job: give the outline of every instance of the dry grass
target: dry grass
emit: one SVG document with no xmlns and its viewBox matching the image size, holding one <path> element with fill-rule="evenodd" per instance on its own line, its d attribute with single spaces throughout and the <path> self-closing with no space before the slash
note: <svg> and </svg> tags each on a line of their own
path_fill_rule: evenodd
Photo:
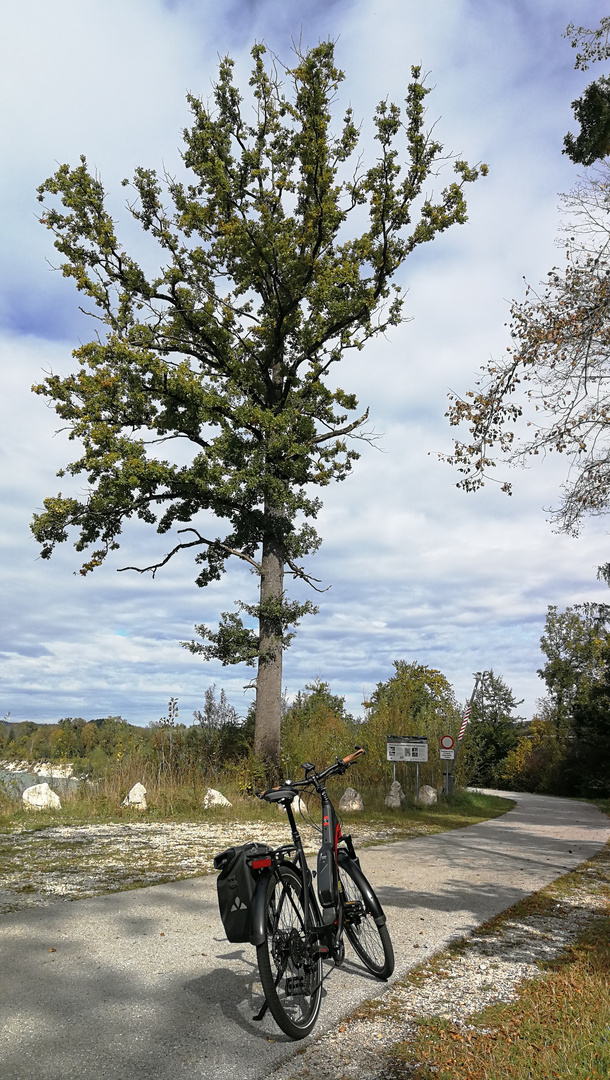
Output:
<svg viewBox="0 0 610 1080">
<path fill-rule="evenodd" d="M 160 822 L 277 821 L 277 811 L 273 806 L 243 791 L 231 776 L 185 781 L 155 774 L 154 770 L 137 769 L 133 767 L 115 770 L 94 784 L 82 784 L 79 792 L 61 797 L 61 810 L 36 812 L 0 793 L 0 831 L 22 828 L 43 828 L 49 826 L 118 823 L 133 821 Z M 384 804 L 385 791 L 363 789 L 365 812 L 343 814 L 346 831 L 360 821 L 388 833 L 387 839 L 399 839 L 420 832 L 439 832 L 474 824 L 505 813 L 515 805 L 510 800 L 461 791 L 447 800 L 441 798 L 435 807 L 423 807 L 409 801 L 399 810 L 388 810 Z M 147 790 L 147 811 L 120 806 L 128 791 L 139 780 Z M 203 809 L 202 802 L 208 786 L 220 790 L 232 804 L 231 808 Z M 337 806 L 347 782 L 344 778 L 329 785 L 331 796 Z M 310 803 L 313 818 L 318 823 L 320 814 L 319 801 L 314 797 Z"/>
<path fill-rule="evenodd" d="M 436 1018 L 420 1021 L 414 1039 L 396 1047 L 393 1053 L 395 1077 L 413 1080 L 606 1080 L 610 1075 L 610 916 L 595 922 L 551 967 L 543 978 L 526 982 L 516 1002 L 489 1008 L 472 1017 L 470 1025 L 455 1025 Z"/>
<path fill-rule="evenodd" d="M 541 966 L 541 977 L 523 982 L 516 1000 L 493 1005 L 457 1023 L 435 1016 L 418 1019 L 407 1041 L 396 1044 L 390 1052 L 387 1076 L 397 1080 L 607 1080 L 610 1076 L 610 883 L 607 846 L 593 858 L 478 929 L 477 938 L 501 932 L 506 920 L 554 915 L 565 899 L 567 911 L 573 902 L 584 902 L 591 912 L 583 929 L 557 958 Z M 445 968 L 451 955 L 465 946 L 463 940 L 419 971 L 411 972 L 408 979 L 414 986 L 428 970 Z M 599 808 L 610 812 L 607 799 Z"/>
</svg>

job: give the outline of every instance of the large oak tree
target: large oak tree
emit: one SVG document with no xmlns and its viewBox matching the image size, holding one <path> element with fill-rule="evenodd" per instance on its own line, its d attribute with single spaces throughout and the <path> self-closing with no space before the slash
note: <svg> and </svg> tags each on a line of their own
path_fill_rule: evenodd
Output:
<svg viewBox="0 0 610 1080">
<path fill-rule="evenodd" d="M 63 164 L 39 189 L 43 222 L 54 234 L 64 273 L 94 303 L 102 332 L 74 352 L 79 370 L 66 376 L 51 373 L 34 391 L 48 398 L 81 450 L 64 472 L 87 480 L 87 494 L 49 497 L 31 525 L 45 558 L 76 529 L 76 550 L 88 552 L 81 573 L 94 569 L 116 548 L 126 519 L 138 518 L 165 534 L 177 528 L 179 534 L 149 566 L 129 568 L 154 573 L 182 550 L 195 552 L 199 587 L 221 577 L 230 558 L 244 561 L 260 579 L 258 602 L 237 602 L 237 611 L 223 613 L 217 629 L 197 626 L 201 640 L 185 644 L 205 657 L 257 665 L 255 750 L 278 763 L 283 649 L 292 635 L 289 630 L 312 605 L 289 601 L 283 584 L 286 573 L 314 584 L 302 561 L 320 542 L 312 523 L 321 505 L 313 490 L 346 477 L 357 454 L 347 440 L 362 435 L 368 412 L 358 414 L 355 396 L 336 387 L 329 377 L 342 357 L 401 320 L 402 292 L 391 280 L 412 250 L 467 217 L 463 188 L 485 170 L 455 159 L 453 176 L 436 199 L 423 188 L 442 160 L 442 147 L 424 128 L 425 85 L 414 67 L 404 110 L 384 100 L 374 113 L 376 156 L 366 168 L 357 153 L 359 133 L 350 108 L 334 132 L 330 116 L 343 75 L 335 66 L 333 45 L 327 41 L 297 56 L 294 67 L 286 69 L 259 44 L 252 49 L 251 107 L 246 111 L 228 57 L 221 62 L 211 104 L 189 96 L 193 124 L 184 132 L 186 180 L 137 168 L 130 214 L 158 244 L 160 268 L 152 277 L 120 244 L 101 182 L 82 159 L 75 169 Z M 193 451 L 184 465 L 184 446 Z"/>
</svg>

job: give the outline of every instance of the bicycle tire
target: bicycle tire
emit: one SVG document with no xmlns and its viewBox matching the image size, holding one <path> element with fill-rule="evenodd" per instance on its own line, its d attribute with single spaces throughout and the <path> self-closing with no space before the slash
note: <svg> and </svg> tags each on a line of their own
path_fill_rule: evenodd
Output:
<svg viewBox="0 0 610 1080">
<path fill-rule="evenodd" d="M 269 876 L 266 899 L 266 938 L 257 948 L 257 959 L 263 991 L 273 1017 L 283 1032 L 295 1040 L 306 1037 L 314 1027 L 320 1010 L 322 991 L 322 962 L 320 957 L 312 957 L 310 944 L 305 935 L 305 904 L 308 905 L 310 924 L 316 923 L 308 892 L 303 896 L 303 882 L 296 870 L 287 865 L 280 865 L 277 874 Z"/>
<path fill-rule="evenodd" d="M 394 953 L 389 933 L 386 925 L 378 926 L 375 921 L 371 912 L 365 895 L 358 882 L 358 876 L 363 876 L 361 871 L 354 872 L 349 862 L 339 866 L 339 880 L 343 896 L 344 910 L 344 926 L 347 937 L 355 952 L 370 972 L 378 978 L 385 980 L 390 977 L 394 969 Z M 369 882 L 367 887 L 373 892 Z"/>
</svg>

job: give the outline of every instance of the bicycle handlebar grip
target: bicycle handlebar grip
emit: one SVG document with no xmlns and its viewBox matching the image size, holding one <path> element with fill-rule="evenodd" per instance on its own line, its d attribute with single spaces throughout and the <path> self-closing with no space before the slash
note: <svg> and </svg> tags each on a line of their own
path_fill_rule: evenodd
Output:
<svg viewBox="0 0 610 1080">
<path fill-rule="evenodd" d="M 364 748 L 357 746 L 354 753 L 348 755 L 342 759 L 344 764 L 349 764 L 365 753 Z"/>
</svg>

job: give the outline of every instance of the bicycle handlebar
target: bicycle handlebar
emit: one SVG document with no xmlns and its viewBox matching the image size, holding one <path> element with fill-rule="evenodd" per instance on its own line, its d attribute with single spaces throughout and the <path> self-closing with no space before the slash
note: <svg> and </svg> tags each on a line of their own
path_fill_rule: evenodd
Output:
<svg viewBox="0 0 610 1080">
<path fill-rule="evenodd" d="M 280 785 L 262 792 L 256 792 L 257 797 L 264 798 L 272 792 L 277 792 L 289 785 L 292 790 L 302 790 L 311 784 L 316 786 L 318 782 L 327 778 L 336 773 L 343 773 L 357 759 L 365 753 L 364 747 L 356 746 L 355 751 L 342 759 L 337 757 L 335 763 L 318 773 L 313 765 L 307 763 L 303 766 L 306 771 L 306 779 L 299 781 L 286 781 L 284 785 Z"/>
<path fill-rule="evenodd" d="M 365 753 L 364 747 L 356 746 L 355 750 L 352 754 L 348 755 L 342 759 L 345 765 L 349 765 L 359 757 Z"/>
</svg>

